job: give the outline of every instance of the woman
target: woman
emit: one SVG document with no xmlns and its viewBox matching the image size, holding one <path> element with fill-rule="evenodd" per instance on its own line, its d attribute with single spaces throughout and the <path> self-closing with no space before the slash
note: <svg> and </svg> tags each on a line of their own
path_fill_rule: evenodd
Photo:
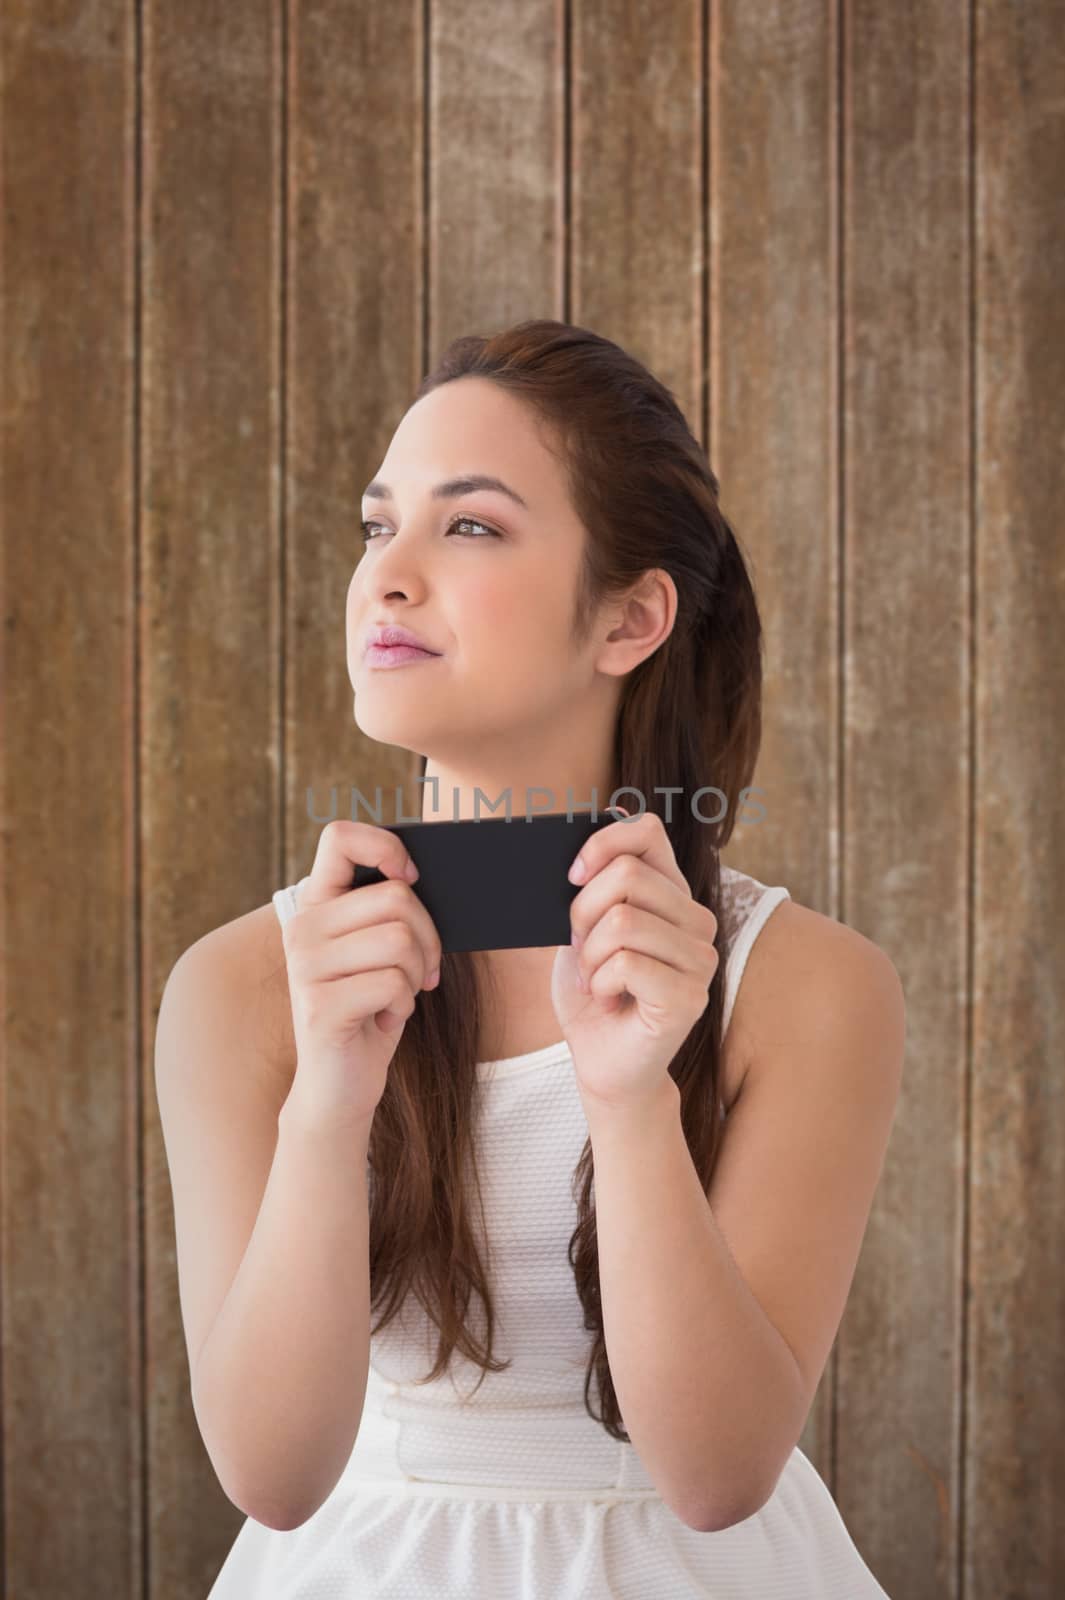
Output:
<svg viewBox="0 0 1065 1600">
<path fill-rule="evenodd" d="M 217 1104 L 218 1171 L 254 1173 L 239 1203 L 204 1171 L 204 1107 L 166 1066 L 156 1074 L 174 1185 L 182 1295 L 198 1420 L 221 1483 L 248 1515 L 209 1600 L 417 1597 L 766 1597 L 843 1600 L 885 1595 L 852 1542 L 830 1493 L 796 1443 L 842 1316 L 895 1113 L 905 1040 L 902 989 L 887 955 L 860 935 L 718 861 L 752 778 L 760 740 L 761 634 L 755 596 L 708 463 L 669 392 L 615 343 L 564 323 L 532 320 L 492 336 L 457 339 L 401 421 L 364 503 L 364 550 L 347 591 L 347 651 L 357 725 L 368 737 L 423 754 L 422 818 L 454 820 L 507 793 L 517 817 L 529 806 L 623 808 L 582 848 L 570 946 L 446 955 L 404 872 L 410 861 L 396 834 L 354 820 L 325 827 L 310 875 L 272 897 L 279 922 L 258 966 L 226 961 L 219 929 L 185 955 L 159 1030 L 177 1041 L 179 1018 L 280 965 L 279 1038 L 254 1158 L 250 1114 Z M 414 654 L 364 649 L 385 628 L 407 629 L 425 649 Z M 226 1266 L 195 1256 L 233 1213 Z M 349 894 L 355 862 L 381 867 L 387 881 Z M 164 1044 L 163 1062 L 196 1052 Z"/>
</svg>

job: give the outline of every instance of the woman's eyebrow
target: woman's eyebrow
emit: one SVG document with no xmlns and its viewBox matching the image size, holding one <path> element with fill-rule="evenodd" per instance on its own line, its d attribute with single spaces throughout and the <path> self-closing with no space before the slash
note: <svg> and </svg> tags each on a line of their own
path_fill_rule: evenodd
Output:
<svg viewBox="0 0 1065 1600">
<path fill-rule="evenodd" d="M 474 474 L 447 480 L 436 485 L 430 492 L 434 499 L 450 499 L 479 490 L 489 490 L 501 493 L 509 497 L 524 509 L 528 511 L 528 504 L 518 493 L 497 477 L 484 474 Z M 365 489 L 362 499 L 394 500 L 392 488 L 379 480 L 373 480 Z"/>
</svg>

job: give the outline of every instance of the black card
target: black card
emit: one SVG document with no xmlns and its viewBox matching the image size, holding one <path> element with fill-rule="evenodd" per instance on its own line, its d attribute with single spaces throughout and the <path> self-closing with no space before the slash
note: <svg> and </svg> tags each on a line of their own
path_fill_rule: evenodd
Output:
<svg viewBox="0 0 1065 1600">
<path fill-rule="evenodd" d="M 574 859 L 589 836 L 620 818 L 609 812 L 574 811 L 571 815 L 564 812 L 453 821 L 417 821 L 386 825 L 400 839 L 421 873 L 412 888 L 426 908 L 438 932 L 444 953 L 563 945 L 571 942 L 569 907 L 582 886 L 570 883 L 567 875 Z M 353 888 L 387 880 L 377 868 L 357 865 Z"/>
</svg>

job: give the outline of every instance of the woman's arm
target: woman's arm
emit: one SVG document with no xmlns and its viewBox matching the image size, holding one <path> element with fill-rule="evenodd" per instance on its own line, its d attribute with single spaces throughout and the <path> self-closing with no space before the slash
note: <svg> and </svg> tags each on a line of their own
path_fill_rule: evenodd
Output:
<svg viewBox="0 0 1065 1600">
<path fill-rule="evenodd" d="M 200 1356 L 193 1378 L 193 1403 L 207 1450 L 229 1498 L 256 1521 L 288 1530 L 307 1520 L 331 1493 L 353 1449 L 361 1419 L 368 1376 L 370 1327 L 369 1228 L 366 1165 L 369 1128 L 357 1139 L 348 1128 L 338 1135 L 288 1122 L 282 1108 L 275 1157 L 248 1248 Z"/>
<path fill-rule="evenodd" d="M 605 1340 L 619 1406 L 632 1442 L 664 1498 L 691 1527 L 714 1532 L 752 1516 L 768 1499 L 800 1435 L 844 1311 L 895 1113 L 903 1063 L 905 1013 L 901 985 L 889 957 L 856 931 L 789 902 L 777 908 L 754 945 L 744 988 L 758 969 L 763 976 L 745 994 L 748 1072 L 729 1117 L 709 1196 L 704 1195 L 681 1128 L 679 1090 L 669 1078 L 657 1107 L 638 1116 L 618 1111 L 589 1113 Z"/>
<path fill-rule="evenodd" d="M 369 1126 L 323 1131 L 300 1127 L 289 1101 L 294 1043 L 285 1015 L 289 1002 L 280 932 L 273 907 L 269 904 L 214 930 L 186 951 L 168 977 L 159 1012 L 155 1050 L 156 1087 L 173 1195 L 180 1291 L 195 1418 L 226 1496 L 255 1520 L 277 1528 L 293 1527 L 310 1516 L 332 1489 L 352 1449 L 361 1418 L 369 1364 L 369 1303 L 367 1159 Z"/>
</svg>

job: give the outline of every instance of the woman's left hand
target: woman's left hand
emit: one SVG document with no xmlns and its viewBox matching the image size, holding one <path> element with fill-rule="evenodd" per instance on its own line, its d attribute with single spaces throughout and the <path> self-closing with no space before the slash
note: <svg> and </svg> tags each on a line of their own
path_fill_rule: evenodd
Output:
<svg viewBox="0 0 1065 1600">
<path fill-rule="evenodd" d="M 580 1093 L 610 1106 L 634 1105 L 657 1094 L 669 1072 L 670 1064 L 708 1003 L 709 989 L 719 962 L 714 942 L 718 921 L 710 910 L 696 901 L 676 861 L 665 826 L 657 813 L 646 812 L 637 818 L 613 823 L 593 834 L 579 852 L 588 872 L 570 910 L 575 945 L 558 948 L 552 975 L 552 1004 L 573 1056 Z M 588 982 L 587 993 L 578 986 L 581 973 Z"/>
</svg>

